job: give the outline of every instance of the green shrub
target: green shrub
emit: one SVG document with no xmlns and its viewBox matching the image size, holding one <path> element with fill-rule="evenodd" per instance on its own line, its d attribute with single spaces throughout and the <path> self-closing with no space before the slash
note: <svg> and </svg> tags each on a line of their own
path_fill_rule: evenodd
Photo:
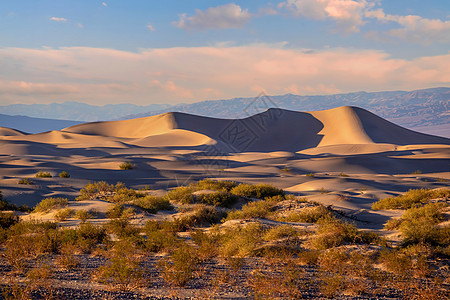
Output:
<svg viewBox="0 0 450 300">
<path fill-rule="evenodd" d="M 173 249 L 177 247 L 180 242 L 180 240 L 172 230 L 167 230 L 167 224 L 161 224 L 153 220 L 149 220 L 145 225 L 143 230 L 146 236 L 145 247 L 148 251 L 153 252 L 159 252 L 164 250 Z M 165 221 L 169 224 L 170 222 Z"/>
<path fill-rule="evenodd" d="M 73 216 L 74 212 L 74 210 L 70 208 L 66 208 L 57 211 L 54 216 L 56 220 L 61 221 L 59 222 L 64 221 L 68 219 Z"/>
<path fill-rule="evenodd" d="M 187 214 L 182 216 L 179 220 L 183 229 L 196 226 L 207 226 L 218 223 L 224 218 L 228 215 L 222 210 L 215 207 L 200 205 L 195 208 L 193 213 Z"/>
<path fill-rule="evenodd" d="M 193 247 L 183 243 L 178 248 L 174 250 L 170 257 L 164 258 L 159 261 L 157 266 L 163 278 L 169 283 L 179 287 L 183 287 L 190 281 L 195 277 L 195 272 L 197 269 L 200 262 L 197 255 L 196 251 Z"/>
<path fill-rule="evenodd" d="M 19 180 L 18 183 L 19 184 L 30 185 L 34 185 L 34 182 L 32 181 L 28 178 L 23 178 Z"/>
<path fill-rule="evenodd" d="M 142 285 L 143 277 L 143 272 L 139 264 L 139 261 L 130 257 L 125 256 L 121 255 L 115 255 L 104 265 L 99 267 L 96 271 L 95 277 L 99 282 L 110 285 L 114 289 L 125 291 L 130 291 Z"/>
<path fill-rule="evenodd" d="M 92 210 L 86 210 L 82 209 L 76 211 L 74 216 L 76 217 L 74 218 L 81 220 L 82 222 L 86 222 L 89 219 L 93 219 L 96 214 L 96 212 Z"/>
<path fill-rule="evenodd" d="M 209 205 L 220 206 L 229 208 L 235 204 L 236 204 L 239 198 L 235 195 L 222 191 L 216 191 L 218 192 L 208 193 L 196 195 L 196 198 L 197 202 Z"/>
<path fill-rule="evenodd" d="M 277 219 L 280 221 L 291 222 L 314 223 L 317 223 L 320 219 L 332 217 L 332 213 L 323 205 L 316 205 L 318 206 L 306 207 L 300 211 L 296 211 Z"/>
<path fill-rule="evenodd" d="M 34 209 L 34 212 L 41 213 L 46 213 L 53 209 L 60 209 L 66 207 L 68 204 L 68 200 L 67 198 L 55 197 L 57 198 L 49 197 L 51 198 L 47 198 L 43 199 L 40 203 L 38 203 Z"/>
<path fill-rule="evenodd" d="M 170 190 L 164 195 L 164 198 L 168 200 L 172 200 L 181 203 L 185 204 L 189 204 L 194 203 L 195 199 L 193 195 L 191 194 L 196 190 L 192 187 L 181 186 Z"/>
<path fill-rule="evenodd" d="M 250 202 L 244 205 L 241 210 L 232 211 L 228 213 L 227 220 L 238 219 L 261 218 L 268 218 L 274 210 L 275 206 L 274 202 L 267 200 L 261 200 Z"/>
<path fill-rule="evenodd" d="M 52 178 L 52 177 L 51 173 L 42 171 L 40 171 L 34 175 L 36 176 L 34 177 L 39 178 Z"/>
<path fill-rule="evenodd" d="M 290 225 L 282 225 L 271 228 L 265 232 L 264 237 L 264 239 L 268 241 L 277 240 L 283 238 L 290 238 L 298 236 L 298 230 L 296 229 Z"/>
<path fill-rule="evenodd" d="M 240 257 L 244 257 L 253 254 L 256 247 L 260 245 L 263 236 L 265 232 L 264 228 L 260 223 L 256 222 L 257 223 L 251 223 L 244 226 L 238 226 L 238 225 L 226 228 L 224 233 L 220 237 L 220 252 L 222 256 L 229 257 L 237 256 Z"/>
<path fill-rule="evenodd" d="M 314 173 L 308 173 L 304 176 L 311 177 L 315 177 Z"/>
<path fill-rule="evenodd" d="M 270 197 L 278 195 L 284 196 L 285 195 L 284 191 L 271 185 L 267 184 L 259 184 L 255 185 L 245 184 L 239 184 L 239 185 L 231 189 L 231 193 L 236 195 L 241 196 L 252 198 L 263 199 L 267 197 Z"/>
<path fill-rule="evenodd" d="M 63 240 L 72 241 L 76 243 L 76 244 L 83 252 L 88 253 L 92 251 L 97 245 L 105 242 L 107 238 L 106 229 L 102 226 L 98 226 L 94 225 L 89 222 L 85 222 L 87 223 L 82 223 L 78 226 L 76 230 L 64 230 Z"/>
<path fill-rule="evenodd" d="M 80 195 L 75 199 L 78 200 L 89 200 L 94 199 L 100 196 L 106 198 L 105 195 L 112 193 L 115 189 L 114 185 L 111 185 L 104 181 L 99 181 L 101 182 L 96 182 L 87 184 L 85 187 L 80 190 Z"/>
<path fill-rule="evenodd" d="M 156 213 L 161 210 L 171 210 L 174 208 L 173 207 L 167 199 L 163 197 L 146 195 L 145 197 L 136 199 L 133 203 L 135 205 L 142 208 L 143 209 L 148 212 L 153 214 Z"/>
<path fill-rule="evenodd" d="M 105 226 L 109 232 L 121 238 L 130 238 L 134 236 L 135 237 L 138 235 L 139 231 L 138 229 L 130 224 L 130 220 L 127 218 L 120 218 L 118 219 L 113 219 L 106 223 Z"/>
<path fill-rule="evenodd" d="M 130 163 L 132 162 L 124 162 L 120 164 L 119 167 L 122 170 L 130 170 L 134 168 L 134 166 Z"/>
<path fill-rule="evenodd" d="M 70 178 L 70 176 L 68 172 L 64 171 L 62 171 L 59 175 L 60 178 Z"/>
<path fill-rule="evenodd" d="M 83 200 L 100 199 L 115 203 L 119 203 L 121 204 L 131 202 L 141 197 L 145 197 L 145 194 L 136 191 L 132 189 L 128 189 L 124 184 L 120 182 L 116 183 L 116 185 L 110 184 L 104 181 L 100 181 L 98 182 L 90 183 L 80 190 L 80 195 L 75 200 Z"/>
<path fill-rule="evenodd" d="M 7 229 L 19 222 L 19 217 L 12 212 L 0 212 L 0 228 L 3 229 Z"/>
<path fill-rule="evenodd" d="M 412 189 L 404 194 L 396 197 L 392 197 L 383 199 L 376 202 L 372 205 L 372 209 L 376 210 L 385 209 L 408 209 L 418 204 L 424 204 L 428 203 L 432 199 L 446 197 L 450 197 L 450 189 L 429 190 L 431 189 Z"/>
<path fill-rule="evenodd" d="M 342 245 L 349 242 L 354 242 L 358 232 L 356 227 L 352 224 L 350 224 L 340 220 L 332 218 L 325 218 L 318 221 L 319 226 L 316 231 L 314 236 L 311 237 L 310 241 L 313 247 L 317 249 L 327 249 L 338 246 Z"/>
<path fill-rule="evenodd" d="M 217 181 L 210 179 L 203 179 L 205 180 L 201 180 L 196 184 L 192 186 L 194 186 L 196 190 L 214 190 L 228 192 L 233 188 L 237 186 L 236 182 L 230 181 Z"/>
<path fill-rule="evenodd" d="M 124 210 L 124 206 L 121 204 L 113 204 L 115 205 L 111 205 L 106 212 L 106 216 L 111 219 L 123 217 L 122 216 Z"/>
</svg>

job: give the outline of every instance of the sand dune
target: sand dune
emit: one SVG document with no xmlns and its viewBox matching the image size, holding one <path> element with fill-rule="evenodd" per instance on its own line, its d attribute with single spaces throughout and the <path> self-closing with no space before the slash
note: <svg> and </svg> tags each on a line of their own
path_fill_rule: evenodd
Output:
<svg viewBox="0 0 450 300">
<path fill-rule="evenodd" d="M 333 201 L 337 194 L 350 195 L 352 200 L 338 204 L 353 209 L 361 201 L 367 204 L 379 195 L 390 195 L 412 188 L 446 185 L 444 178 L 449 178 L 450 140 L 411 131 L 403 128 L 356 107 L 341 107 L 335 109 L 312 112 L 299 112 L 277 109 L 270 109 L 262 113 L 243 119 L 218 119 L 179 113 L 167 113 L 156 116 L 130 120 L 80 124 L 57 131 L 51 131 L 38 134 L 27 134 L 7 128 L 0 128 L 0 187 L 7 199 L 22 204 L 33 205 L 43 197 L 50 195 L 62 195 L 74 197 L 82 186 L 90 182 L 104 180 L 110 183 L 121 181 L 129 186 L 138 187 L 149 185 L 156 189 L 165 189 L 207 177 L 253 183 L 271 183 L 292 192 L 322 199 L 326 202 Z M 55 177 L 44 179 L 33 179 L 37 185 L 31 186 L 17 185 L 18 179 L 32 176 L 40 170 L 51 172 Z M 119 164 L 128 160 L 136 167 L 132 170 L 119 170 Z M 71 179 L 61 179 L 56 176 L 62 171 L 68 171 Z M 321 188 L 333 191 L 333 197 L 320 195 Z M 359 194 L 363 188 L 371 192 L 365 195 Z M 425 175 L 408 175 L 418 170 Z M 305 177 L 312 172 L 315 177 Z M 351 178 L 344 178 L 341 173 Z"/>
</svg>

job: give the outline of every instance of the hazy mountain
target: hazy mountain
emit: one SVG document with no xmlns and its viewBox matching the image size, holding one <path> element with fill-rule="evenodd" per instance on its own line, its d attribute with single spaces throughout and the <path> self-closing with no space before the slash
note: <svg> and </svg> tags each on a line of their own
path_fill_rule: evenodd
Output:
<svg viewBox="0 0 450 300">
<path fill-rule="evenodd" d="M 206 116 L 224 118 L 243 118 L 265 110 L 272 107 L 300 111 L 312 111 L 328 109 L 348 105 L 362 107 L 382 117 L 399 125 L 427 133 L 450 137 L 450 88 L 443 87 L 410 91 L 364 92 L 317 96 L 302 96 L 290 94 L 275 96 L 264 96 L 253 98 L 237 98 L 226 100 L 206 101 L 190 104 L 173 106 L 167 109 L 131 115 L 121 119 L 128 119 L 154 115 L 166 112 L 183 112 Z"/>
<path fill-rule="evenodd" d="M 167 104 L 152 104 L 145 106 L 140 106 L 132 104 L 112 104 L 101 106 L 92 105 L 84 103 L 74 102 L 65 102 L 63 103 L 41 104 L 15 104 L 3 106 L 0 106 L 0 113 L 11 115 L 20 115 L 39 118 L 83 121 L 87 122 L 94 121 L 110 120 L 120 118 L 127 115 L 153 111 L 154 110 L 162 110 L 171 106 Z"/>
<path fill-rule="evenodd" d="M 38 133 L 53 130 L 59 130 L 64 128 L 82 123 L 83 122 L 76 121 L 60 120 L 52 119 L 36 118 L 24 116 L 12 116 L 8 115 L 0 114 L 0 127 L 6 127 L 11 128 L 22 131 L 28 133 Z"/>
</svg>

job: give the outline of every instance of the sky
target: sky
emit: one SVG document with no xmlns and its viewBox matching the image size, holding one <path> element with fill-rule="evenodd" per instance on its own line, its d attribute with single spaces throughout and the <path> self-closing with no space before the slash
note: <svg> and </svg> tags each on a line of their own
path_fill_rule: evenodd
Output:
<svg viewBox="0 0 450 300">
<path fill-rule="evenodd" d="M 450 85 L 450 0 L 283 0 L 274 1 L 256 0 L 239 1 L 185 0 L 169 0 L 163 1 L 139 0 L 0 0 L 0 105 L 22 103 L 26 104 L 74 101 L 98 105 L 125 103 L 144 105 L 159 103 L 175 104 L 239 97 L 253 97 L 263 92 L 272 95 L 288 94 L 313 95 L 365 91 L 410 90 Z"/>
</svg>

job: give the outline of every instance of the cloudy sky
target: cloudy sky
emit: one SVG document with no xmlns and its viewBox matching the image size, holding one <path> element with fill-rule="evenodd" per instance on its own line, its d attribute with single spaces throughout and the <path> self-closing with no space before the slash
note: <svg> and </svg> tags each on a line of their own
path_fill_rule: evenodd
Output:
<svg viewBox="0 0 450 300">
<path fill-rule="evenodd" d="M 307 95 L 360 91 L 407 90 L 450 85 L 450 1 L 438 0 L 281 0 L 275 1 L 253 0 L 242 1 L 180 0 L 151 1 L 142 0 L 1 0 L 0 5 L 0 104 L 77 101 L 101 105 L 109 103 L 133 103 L 137 104 L 195 102 L 205 100 L 255 96 L 263 91 L 272 95 L 289 93 Z"/>
</svg>

